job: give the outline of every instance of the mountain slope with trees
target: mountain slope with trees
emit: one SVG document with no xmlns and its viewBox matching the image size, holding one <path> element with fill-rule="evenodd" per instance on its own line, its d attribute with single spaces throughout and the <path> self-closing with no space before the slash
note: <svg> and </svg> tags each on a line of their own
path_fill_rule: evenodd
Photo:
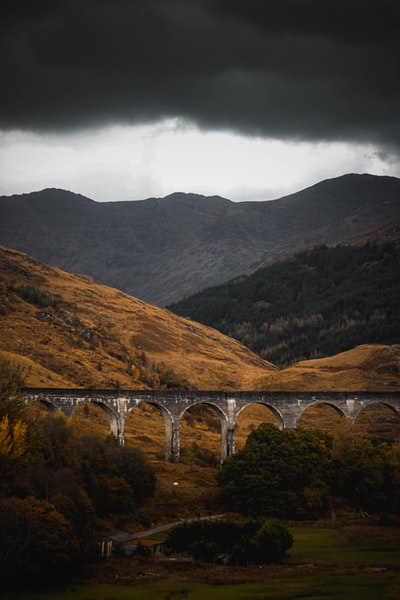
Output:
<svg viewBox="0 0 400 600">
<path fill-rule="evenodd" d="M 136 299 L 112 288 L 99 284 L 89 277 L 72 275 L 45 264 L 25 254 L 0 246 L 0 356 L 25 368 L 29 387 L 65 387 L 142 389 L 265 390 L 397 390 L 399 381 L 400 346 L 364 345 L 333 357 L 310 361 L 280 369 L 252 352 L 246 346 L 214 329 Z"/>
<path fill-rule="evenodd" d="M 352 174 L 321 182 L 297 193 L 276 200 L 260 202 L 233 202 L 217 196 L 207 197 L 194 194 L 175 193 L 165 198 L 152 198 L 140 201 L 110 202 L 98 203 L 77 194 L 55 189 L 0 198 L 0 243 L 29 254 L 72 273 L 85 273 L 108 285 L 119 289 L 143 300 L 165 306 L 210 286 L 217 285 L 242 274 L 248 274 L 280 257 L 292 254 L 313 244 L 333 244 L 400 217 L 400 178 Z"/>
<path fill-rule="evenodd" d="M 300 360 L 334 355 L 362 344 L 397 344 L 400 339 L 400 253 L 399 246 L 392 242 L 380 244 L 368 243 L 361 246 L 353 245 L 329 247 L 325 246 L 313 247 L 260 269 L 248 276 L 243 275 L 223 285 L 207 289 L 170 307 L 172 311 L 213 327 L 239 340 L 261 356 L 280 366 L 286 366 Z"/>
</svg>

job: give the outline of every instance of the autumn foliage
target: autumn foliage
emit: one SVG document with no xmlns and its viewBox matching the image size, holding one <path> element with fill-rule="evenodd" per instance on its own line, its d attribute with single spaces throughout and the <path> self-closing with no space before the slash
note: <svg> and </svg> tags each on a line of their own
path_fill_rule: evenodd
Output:
<svg viewBox="0 0 400 600">
<path fill-rule="evenodd" d="M 0 361 L 0 574 L 1 580 L 11 582 L 29 575 L 30 581 L 58 579 L 69 575 L 77 566 L 97 557 L 97 542 L 108 527 L 116 527 L 125 518 L 134 514 L 153 493 L 155 486 L 154 473 L 138 449 L 121 447 L 113 436 L 107 437 L 92 433 L 81 433 L 60 413 L 53 415 L 25 405 L 18 389 L 23 379 L 21 370 L 4 361 Z"/>
</svg>

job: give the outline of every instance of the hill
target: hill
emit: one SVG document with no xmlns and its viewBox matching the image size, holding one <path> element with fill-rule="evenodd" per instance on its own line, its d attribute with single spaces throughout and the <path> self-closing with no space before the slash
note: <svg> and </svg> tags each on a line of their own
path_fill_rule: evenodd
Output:
<svg viewBox="0 0 400 600">
<path fill-rule="evenodd" d="M 188 388 L 230 390 L 397 390 L 399 383 L 400 350 L 398 346 L 369 345 L 353 349 L 351 354 L 317 361 L 309 361 L 279 370 L 272 364 L 260 358 L 243 345 L 211 328 L 178 316 L 167 310 L 148 304 L 96 282 L 91 277 L 68 274 L 17 251 L 0 246 L 0 356 L 26 367 L 28 387 L 78 387 L 142 389 Z"/>
<path fill-rule="evenodd" d="M 156 389 L 187 387 L 205 389 L 251 389 L 255 379 L 275 370 L 274 366 L 255 355 L 242 345 L 212 329 L 181 318 L 166 310 L 143 302 L 119 291 L 100 284 L 89 277 L 73 275 L 47 265 L 25 254 L 0 246 L 0 355 L 24 365 L 28 373 L 27 385 L 42 387 L 76 387 Z"/>
<path fill-rule="evenodd" d="M 49 189 L 29 194 L 0 198 L 0 243 L 29 254 L 72 273 L 85 273 L 108 285 L 117 288 L 143 300 L 165 306 L 205 288 L 222 283 L 242 274 L 248 274 L 280 257 L 292 254 L 312 244 L 333 244 L 400 217 L 400 178 L 352 174 L 321 182 L 297 193 L 277 200 L 261 202 L 233 202 L 217 196 L 208 197 L 192 194 L 176 193 L 166 197 L 135 201 L 98 203 L 82 196 L 61 190 Z"/>
<path fill-rule="evenodd" d="M 300 360 L 334 355 L 364 343 L 394 344 L 400 342 L 400 249 L 399 245 L 400 229 L 395 222 L 371 233 L 369 237 L 365 234 L 343 245 L 313 247 L 260 269 L 248 276 L 242 276 L 222 285 L 207 289 L 170 307 L 175 312 L 213 327 L 237 339 L 266 359 L 283 367 Z"/>
<path fill-rule="evenodd" d="M 270 389 L 286 391 L 358 391 L 362 390 L 377 391 L 400 391 L 400 344 L 387 345 L 381 344 L 364 344 L 333 356 L 313 360 L 301 361 L 277 372 L 266 378 L 260 380 L 256 386 L 259 390 L 264 390 L 266 385 Z"/>
</svg>

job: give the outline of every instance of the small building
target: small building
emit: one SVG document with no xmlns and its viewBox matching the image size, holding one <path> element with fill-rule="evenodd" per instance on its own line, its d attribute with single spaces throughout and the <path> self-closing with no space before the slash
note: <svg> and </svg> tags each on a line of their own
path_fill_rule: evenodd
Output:
<svg viewBox="0 0 400 600">
<path fill-rule="evenodd" d="M 130 556 L 141 553 L 154 558 L 159 558 L 164 556 L 164 543 L 163 541 L 144 538 L 138 538 L 136 535 L 121 531 L 105 537 L 100 542 L 100 554 L 102 558 L 108 558 L 116 553 L 121 554 L 124 556 Z"/>
</svg>

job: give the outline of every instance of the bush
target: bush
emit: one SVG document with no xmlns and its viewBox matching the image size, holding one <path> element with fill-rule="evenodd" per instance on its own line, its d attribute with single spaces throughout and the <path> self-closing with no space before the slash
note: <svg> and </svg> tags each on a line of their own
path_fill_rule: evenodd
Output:
<svg viewBox="0 0 400 600">
<path fill-rule="evenodd" d="M 58 302 L 56 298 L 51 295 L 44 292 L 33 286 L 23 285 L 16 290 L 20 297 L 26 301 L 32 304 L 42 307 L 56 306 Z"/>
<path fill-rule="evenodd" d="M 253 562 L 264 564 L 281 560 L 292 545 L 293 539 L 286 526 L 277 520 L 258 521 L 252 520 L 242 522 L 223 520 L 196 521 L 179 525 L 170 532 L 166 544 L 170 551 L 177 552 L 184 552 L 190 554 L 194 559 L 209 562 L 223 561 L 232 564 L 246 564 Z"/>
<path fill-rule="evenodd" d="M 261 563 L 267 563 L 277 561 L 285 557 L 286 553 L 291 547 L 293 543 L 293 537 L 285 525 L 278 520 L 274 519 L 270 519 L 265 521 L 255 535 L 250 541 L 249 555 L 254 562 Z"/>
</svg>

